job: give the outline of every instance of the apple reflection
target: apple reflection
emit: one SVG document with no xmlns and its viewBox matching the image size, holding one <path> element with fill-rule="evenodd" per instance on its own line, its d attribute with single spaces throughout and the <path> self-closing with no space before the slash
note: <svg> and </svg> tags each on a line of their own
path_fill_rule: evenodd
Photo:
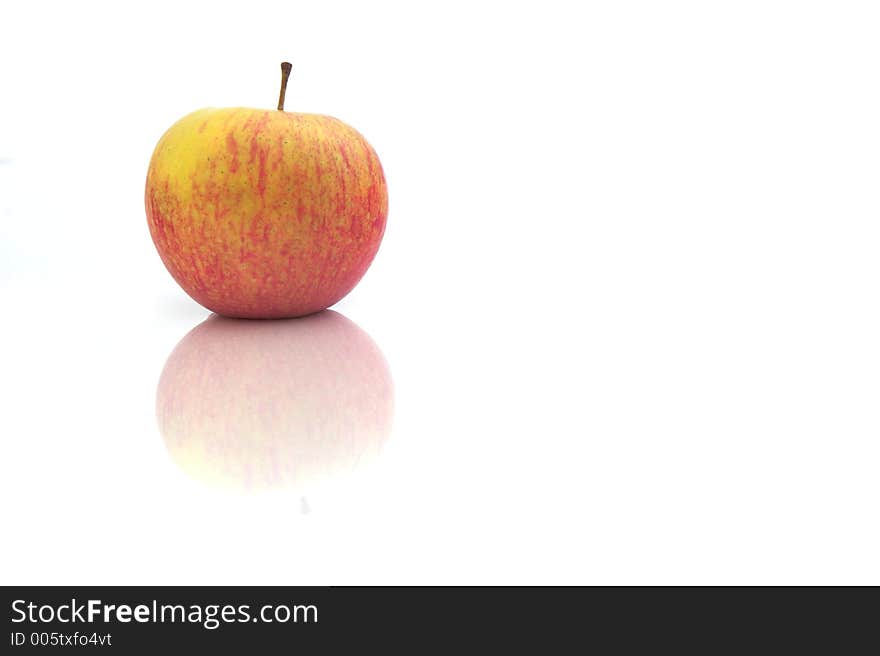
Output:
<svg viewBox="0 0 880 656">
<path fill-rule="evenodd" d="M 378 455 L 390 432 L 393 410 L 393 387 L 387 363 L 372 339 L 350 320 L 331 310 L 304 318 L 275 321 L 251 321 L 212 316 L 192 330 L 178 343 L 165 365 L 157 390 L 157 420 L 169 454 L 189 476 L 213 485 L 250 490 L 284 487 L 303 491 L 323 479 L 350 472 Z"/>
</svg>

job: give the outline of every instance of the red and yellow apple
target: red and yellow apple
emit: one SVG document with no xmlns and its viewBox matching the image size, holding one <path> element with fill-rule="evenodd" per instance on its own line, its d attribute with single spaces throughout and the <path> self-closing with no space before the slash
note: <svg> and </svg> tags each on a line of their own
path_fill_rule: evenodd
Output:
<svg viewBox="0 0 880 656">
<path fill-rule="evenodd" d="M 172 458 L 187 474 L 206 484 L 252 491 L 280 487 L 307 493 L 328 479 L 350 473 L 376 457 L 389 436 L 393 412 L 393 388 L 389 370 L 381 351 L 364 331 L 338 313 L 328 311 L 292 321 L 250 322 L 213 316 L 193 329 L 179 342 L 165 364 L 157 390 L 157 418 L 161 435 Z"/>
<path fill-rule="evenodd" d="M 385 229 L 388 204 L 386 183 L 378 156 L 361 134 L 341 121 L 325 115 L 286 112 L 282 108 L 289 67 L 284 68 L 279 110 L 239 108 L 202 109 L 182 118 L 162 136 L 152 156 L 146 180 L 145 203 L 150 232 L 160 256 L 172 276 L 193 299 L 220 315 L 244 318 L 280 318 L 302 316 L 325 309 L 345 296 L 360 281 L 376 254 Z"/>
</svg>

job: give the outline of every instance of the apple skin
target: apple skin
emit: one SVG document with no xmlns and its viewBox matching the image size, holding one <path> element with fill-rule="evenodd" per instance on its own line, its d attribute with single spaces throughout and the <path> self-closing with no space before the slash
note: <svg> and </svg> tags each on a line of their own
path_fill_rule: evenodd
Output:
<svg viewBox="0 0 880 656">
<path fill-rule="evenodd" d="M 182 288 L 201 305 L 223 316 L 245 318 L 286 318 L 313 314 L 339 301 L 358 283 L 374 258 L 384 233 L 388 208 L 387 188 L 382 167 L 374 150 L 356 130 L 330 116 L 244 108 L 208 108 L 184 116 L 161 137 L 152 156 L 146 180 L 145 205 L 150 232 L 163 263 Z"/>
<path fill-rule="evenodd" d="M 194 328 L 180 341 L 167 360 L 158 385 L 156 407 L 159 429 L 171 458 L 192 478 L 210 485 L 250 491 L 278 488 L 294 489 L 305 492 L 325 479 L 354 471 L 376 457 L 389 436 L 393 414 L 393 385 L 387 363 L 372 339 L 351 321 L 336 312 L 326 311 L 302 319 L 272 322 L 251 322 L 213 316 Z"/>
</svg>

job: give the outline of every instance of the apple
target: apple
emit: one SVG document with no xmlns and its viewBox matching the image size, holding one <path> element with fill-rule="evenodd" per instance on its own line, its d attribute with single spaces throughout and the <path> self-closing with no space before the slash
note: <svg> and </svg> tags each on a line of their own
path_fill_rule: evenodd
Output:
<svg viewBox="0 0 880 656">
<path fill-rule="evenodd" d="M 252 322 L 213 316 L 194 328 L 180 341 L 167 360 L 158 385 L 156 407 L 159 429 L 171 458 L 190 476 L 207 484 L 251 491 L 280 487 L 306 492 L 330 478 L 349 473 L 376 458 L 389 435 L 393 413 L 393 385 L 385 358 L 370 337 L 355 324 L 336 312 L 326 311 L 302 319 L 270 322 Z"/>
<path fill-rule="evenodd" d="M 150 233 L 164 265 L 184 290 L 201 305 L 223 316 L 245 318 L 287 318 L 313 314 L 339 301 L 359 282 L 374 258 L 384 234 L 388 207 L 387 186 L 378 156 L 362 135 L 341 121 L 325 115 L 288 112 L 283 109 L 290 64 L 282 63 L 282 86 L 277 110 L 242 108 L 208 108 L 191 113 L 174 124 L 160 139 L 151 158 L 146 180 L 145 205 Z"/>
</svg>

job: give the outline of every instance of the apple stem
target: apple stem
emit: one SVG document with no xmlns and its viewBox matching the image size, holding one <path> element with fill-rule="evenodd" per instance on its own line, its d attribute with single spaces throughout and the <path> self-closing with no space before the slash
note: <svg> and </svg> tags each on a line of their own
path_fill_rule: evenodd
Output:
<svg viewBox="0 0 880 656">
<path fill-rule="evenodd" d="M 277 109 L 281 112 L 284 108 L 284 104 L 287 85 L 292 66 L 289 62 L 282 62 L 281 65 L 282 75 L 280 92 Z"/>
</svg>

